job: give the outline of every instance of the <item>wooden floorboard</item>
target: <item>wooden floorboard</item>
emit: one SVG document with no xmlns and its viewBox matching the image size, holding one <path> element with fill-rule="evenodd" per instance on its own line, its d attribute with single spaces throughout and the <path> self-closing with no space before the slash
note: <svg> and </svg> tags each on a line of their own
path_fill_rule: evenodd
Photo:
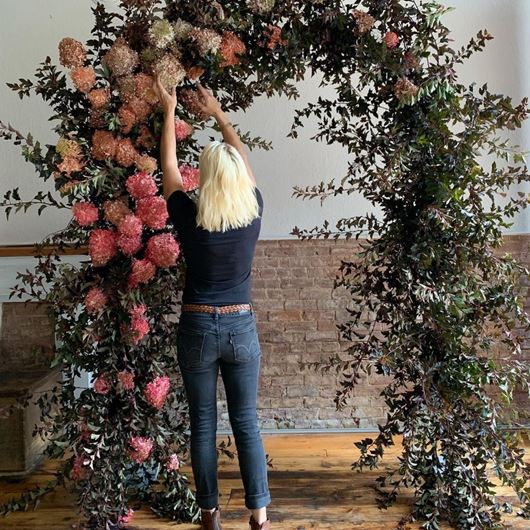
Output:
<svg viewBox="0 0 530 530">
<path fill-rule="evenodd" d="M 272 459 L 273 467 L 269 469 L 269 483 L 273 500 L 269 507 L 269 513 L 274 529 L 289 530 L 330 529 L 339 530 L 393 530 L 403 515 L 408 513 L 411 497 L 405 492 L 394 506 L 387 510 L 379 510 L 374 501 L 375 480 L 382 470 L 395 464 L 400 451 L 399 445 L 390 448 L 380 470 L 358 473 L 350 470 L 350 466 L 359 453 L 354 443 L 369 435 L 363 433 L 267 434 L 263 433 L 266 451 Z M 45 497 L 36 511 L 10 514 L 7 518 L 0 517 L 0 530 L 72 530 L 78 528 L 80 519 L 76 514 L 75 498 L 62 490 L 58 490 Z M 219 461 L 220 504 L 222 509 L 223 530 L 248 530 L 248 518 L 237 461 L 223 456 Z M 47 462 L 31 475 L 20 482 L 0 481 L 0 502 L 4 502 L 26 488 L 44 483 L 49 479 L 56 464 Z M 198 525 L 180 524 L 158 518 L 145 507 L 136 512 L 133 522 L 126 527 L 132 530 L 162 530 L 176 528 L 180 530 L 198 530 Z M 508 515 L 505 519 L 506 528 L 516 530 L 529 530 L 530 521 Z M 517 499 L 509 488 L 498 488 L 499 498 L 517 504 Z M 409 530 L 418 530 L 420 525 L 408 525 Z M 188 464 L 185 469 L 191 479 L 191 471 Z M 450 526 L 442 525 L 440 530 L 450 530 Z"/>
</svg>

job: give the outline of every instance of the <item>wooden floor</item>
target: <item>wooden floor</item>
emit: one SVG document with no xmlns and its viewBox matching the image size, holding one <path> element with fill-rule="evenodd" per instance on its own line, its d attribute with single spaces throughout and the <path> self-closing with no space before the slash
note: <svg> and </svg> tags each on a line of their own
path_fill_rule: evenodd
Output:
<svg viewBox="0 0 530 530">
<path fill-rule="evenodd" d="M 269 483 L 273 500 L 269 507 L 269 516 L 275 530 L 335 529 L 392 530 L 404 514 L 408 513 L 409 497 L 402 497 L 393 508 L 381 512 L 374 503 L 374 479 L 379 475 L 378 471 L 359 473 L 351 471 L 350 465 L 358 453 L 353 443 L 363 438 L 366 434 L 267 434 L 263 433 L 265 446 L 274 467 L 269 469 Z M 62 490 L 57 490 L 45 498 L 36 511 L 10 514 L 7 518 L 0 517 L 0 530 L 62 530 L 78 528 L 80 518 L 75 514 L 75 501 Z M 243 491 L 236 461 L 223 457 L 219 461 L 220 502 L 223 519 L 223 530 L 248 530 L 248 516 L 243 500 Z M 132 530 L 162 530 L 176 528 L 183 530 L 198 529 L 199 525 L 181 524 L 159 519 L 150 512 L 147 507 L 135 513 L 134 521 L 126 527 Z M 51 465 L 47 463 L 23 482 L 11 483 L 0 481 L 0 502 L 5 502 L 23 489 L 45 482 L 50 476 Z M 530 527 L 529 521 L 509 515 L 505 520 L 506 528 L 522 530 Z M 516 505 L 516 499 L 512 491 L 501 487 L 498 491 L 501 500 L 508 500 Z M 385 466 L 393 466 L 400 451 L 398 446 L 392 449 L 385 460 Z M 420 528 L 417 524 L 407 526 L 410 530 Z M 451 528 L 441 525 L 443 530 Z M 186 465 L 189 477 L 191 472 Z"/>
</svg>

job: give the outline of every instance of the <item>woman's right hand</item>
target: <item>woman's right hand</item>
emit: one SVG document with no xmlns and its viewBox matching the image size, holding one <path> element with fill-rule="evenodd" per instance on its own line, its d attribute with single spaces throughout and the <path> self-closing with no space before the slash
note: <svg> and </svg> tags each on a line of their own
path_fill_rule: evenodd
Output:
<svg viewBox="0 0 530 530">
<path fill-rule="evenodd" d="M 199 83 L 197 83 L 197 87 L 199 96 L 199 103 L 201 111 L 209 116 L 215 116 L 222 113 L 222 109 L 221 105 L 217 99 L 213 96 L 211 92 L 204 87 Z"/>
<path fill-rule="evenodd" d="M 165 87 L 162 84 L 159 77 L 155 74 L 154 76 L 153 87 L 159 99 L 160 105 L 165 115 L 174 114 L 177 102 L 176 93 L 176 88 L 174 85 L 172 88 L 171 93 L 167 91 Z"/>
</svg>

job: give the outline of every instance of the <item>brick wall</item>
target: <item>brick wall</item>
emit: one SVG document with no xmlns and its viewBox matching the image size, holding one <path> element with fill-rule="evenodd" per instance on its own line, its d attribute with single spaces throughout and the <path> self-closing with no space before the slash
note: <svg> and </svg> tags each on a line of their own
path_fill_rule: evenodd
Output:
<svg viewBox="0 0 530 530">
<path fill-rule="evenodd" d="M 377 376 L 365 377 L 355 388 L 352 403 L 356 410 L 337 411 L 333 402 L 337 378 L 336 373 L 324 374 L 307 369 L 301 370 L 297 361 L 318 361 L 340 351 L 345 345 L 340 343 L 334 321 L 346 321 L 345 308 L 348 298 L 344 290 L 333 291 L 332 284 L 341 259 L 352 259 L 356 250 L 356 242 L 342 240 L 332 241 L 268 240 L 258 242 L 254 264 L 253 296 L 263 354 L 259 397 L 259 415 L 263 428 L 285 427 L 308 428 L 372 428 L 385 419 L 385 406 L 379 395 L 386 383 L 385 377 Z M 503 251 L 511 252 L 521 262 L 530 265 L 530 235 L 506 236 Z M 222 389 L 219 393 L 222 410 L 220 427 L 227 427 L 227 414 Z M 530 411 L 530 401 L 522 391 L 516 394 L 517 403 Z M 522 286 L 526 291 L 526 309 L 530 311 L 530 298 L 528 294 L 529 278 L 521 278 Z M 523 347 L 524 358 L 530 359 L 530 337 L 526 337 Z"/>
<path fill-rule="evenodd" d="M 300 369 L 298 361 L 309 362 L 327 358 L 345 347 L 339 340 L 335 322 L 346 320 L 345 307 L 349 299 L 344 291 L 333 291 L 332 284 L 341 259 L 352 259 L 356 250 L 356 242 L 332 241 L 267 240 L 258 242 L 254 264 L 253 295 L 262 350 L 262 361 L 258 412 L 263 429 L 281 427 L 306 428 L 373 428 L 385 418 L 385 407 L 379 395 L 385 384 L 385 379 L 379 376 L 367 377 L 356 386 L 352 403 L 357 408 L 337 411 L 333 402 L 337 377 L 335 373 L 324 374 L 308 369 Z M 4 364 L 20 362 L 30 364 L 48 353 L 52 336 L 44 305 L 15 303 L 3 303 L 0 350 Z M 506 237 L 504 248 L 521 261 L 530 265 L 530 235 Z M 219 429 L 229 429 L 223 385 L 219 383 Z M 530 401 L 521 391 L 516 395 L 518 402 L 530 411 Z M 523 342 L 523 355 L 530 359 L 530 336 Z M 41 347 L 40 354 L 31 352 L 30 343 Z M 528 289 L 528 278 L 522 278 L 523 288 Z M 527 309 L 530 310 L 530 297 L 526 295 Z"/>
</svg>

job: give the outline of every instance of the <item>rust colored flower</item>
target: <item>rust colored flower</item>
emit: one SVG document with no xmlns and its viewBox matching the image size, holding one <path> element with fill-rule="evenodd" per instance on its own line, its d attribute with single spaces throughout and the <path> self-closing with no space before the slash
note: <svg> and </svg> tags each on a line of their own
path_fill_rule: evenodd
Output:
<svg viewBox="0 0 530 530">
<path fill-rule="evenodd" d="M 148 155 L 140 155 L 136 157 L 135 164 L 138 171 L 143 172 L 149 174 L 153 174 L 157 170 L 158 166 L 157 160 L 155 158 Z"/>
<path fill-rule="evenodd" d="M 96 75 L 94 69 L 91 67 L 77 67 L 70 71 L 70 76 L 74 84 L 79 91 L 84 93 L 88 93 L 92 89 L 96 82 Z"/>
<path fill-rule="evenodd" d="M 365 35 L 374 27 L 375 23 L 375 19 L 369 14 L 359 9 L 355 9 L 352 14 L 356 22 L 357 26 L 357 32 L 361 35 Z"/>
<path fill-rule="evenodd" d="M 117 140 L 115 156 L 115 160 L 121 165 L 125 167 L 128 167 L 134 164 L 138 153 L 132 143 L 131 138 L 122 138 Z"/>
<path fill-rule="evenodd" d="M 220 63 L 220 67 L 232 66 L 238 64 L 241 60 L 240 56 L 246 53 L 246 47 L 242 40 L 230 31 L 225 31 L 222 36 L 220 47 L 220 52 L 222 59 Z"/>
<path fill-rule="evenodd" d="M 87 96 L 89 99 L 91 104 L 94 109 L 103 109 L 109 104 L 111 95 L 109 88 L 97 88 L 90 91 Z"/>
<path fill-rule="evenodd" d="M 57 167 L 61 173 L 66 173 L 69 177 L 73 173 L 80 172 L 84 169 L 85 163 L 76 157 L 65 157 L 62 162 L 57 165 Z"/>
<path fill-rule="evenodd" d="M 108 158 L 112 158 L 115 156 L 117 145 L 117 140 L 110 131 L 102 130 L 96 130 L 92 137 L 92 146 L 91 151 L 94 158 L 102 161 Z"/>
<path fill-rule="evenodd" d="M 68 68 L 82 67 L 86 59 L 86 51 L 83 44 L 75 39 L 68 37 L 64 37 L 59 44 L 59 58 L 60 64 Z"/>
<path fill-rule="evenodd" d="M 402 100 L 414 97 L 417 95 L 419 89 L 417 85 L 416 85 L 406 77 L 402 77 L 394 86 L 394 92 L 398 99 Z"/>
</svg>

